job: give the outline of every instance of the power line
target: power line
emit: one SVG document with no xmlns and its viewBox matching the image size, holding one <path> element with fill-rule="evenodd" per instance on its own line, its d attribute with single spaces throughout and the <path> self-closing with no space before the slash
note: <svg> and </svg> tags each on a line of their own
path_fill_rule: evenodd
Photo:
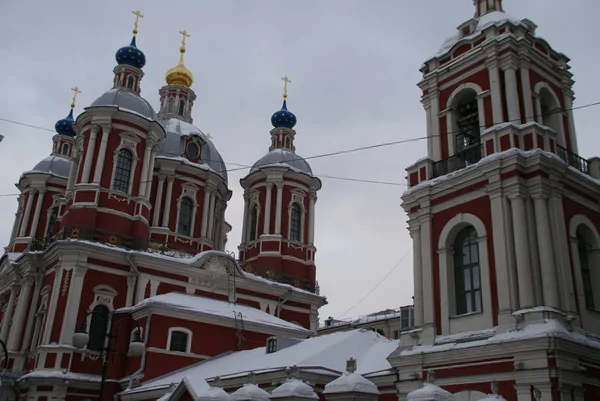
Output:
<svg viewBox="0 0 600 401">
<path fill-rule="evenodd" d="M 391 270 L 374 286 L 371 290 L 356 303 L 337 318 L 340 319 L 357 306 L 361 303 L 381 285 L 401 264 L 411 251 L 411 247 L 407 251 Z"/>
</svg>

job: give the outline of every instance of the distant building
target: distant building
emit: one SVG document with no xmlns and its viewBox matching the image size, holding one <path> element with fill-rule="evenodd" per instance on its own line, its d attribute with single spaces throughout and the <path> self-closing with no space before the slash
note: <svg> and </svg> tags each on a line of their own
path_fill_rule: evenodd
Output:
<svg viewBox="0 0 600 401">
<path fill-rule="evenodd" d="M 390 339 L 399 339 L 402 333 L 410 330 L 414 328 L 414 305 L 410 305 L 395 309 L 389 309 L 366 315 L 353 320 L 337 320 L 330 317 L 324 321 L 324 324 L 319 327 L 318 332 L 319 335 L 329 334 L 334 332 L 351 330 L 356 329 L 370 329 Z"/>
</svg>

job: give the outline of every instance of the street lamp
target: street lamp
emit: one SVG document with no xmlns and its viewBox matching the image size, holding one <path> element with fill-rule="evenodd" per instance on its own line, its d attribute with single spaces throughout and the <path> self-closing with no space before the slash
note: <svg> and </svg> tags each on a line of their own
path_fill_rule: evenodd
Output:
<svg viewBox="0 0 600 401">
<path fill-rule="evenodd" d="M 121 323 L 125 321 L 130 321 L 134 322 L 138 329 L 133 333 L 133 338 L 129 345 L 129 354 L 134 357 L 141 357 L 145 350 L 145 345 L 141 338 L 141 328 L 138 322 L 134 319 L 130 317 L 125 317 L 117 322 L 114 334 L 110 332 L 105 333 L 105 338 L 109 340 L 104 342 L 107 344 L 101 349 L 101 354 L 103 361 L 102 370 L 102 374 L 99 393 L 99 401 L 103 401 L 103 395 L 108 367 L 108 355 L 111 351 L 113 354 L 113 360 L 116 349 L 111 346 L 113 338 L 115 341 L 115 345 Z M 85 348 L 88 344 L 89 338 L 85 322 L 83 322 L 78 330 L 73 335 L 72 342 L 74 347 L 81 349 Z M 92 310 L 86 314 L 85 318 L 91 314 L 101 314 L 106 317 L 106 314 L 99 311 Z"/>
</svg>

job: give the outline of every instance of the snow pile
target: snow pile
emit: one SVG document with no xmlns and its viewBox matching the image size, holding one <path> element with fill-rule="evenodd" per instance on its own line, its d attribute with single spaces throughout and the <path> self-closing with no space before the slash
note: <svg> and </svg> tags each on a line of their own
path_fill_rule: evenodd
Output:
<svg viewBox="0 0 600 401">
<path fill-rule="evenodd" d="M 452 394 L 436 385 L 431 383 L 424 383 L 422 388 L 413 391 L 409 393 L 407 397 L 407 401 L 456 401 Z"/>
<path fill-rule="evenodd" d="M 312 399 L 316 400 L 320 398 L 315 394 L 315 393 L 312 387 L 298 379 L 293 378 L 288 380 L 278 387 L 271 391 L 271 399 L 284 398 L 295 398 Z"/>
<path fill-rule="evenodd" d="M 242 387 L 237 390 L 228 397 L 232 401 L 269 401 L 270 397 L 269 393 L 261 389 L 256 385 L 247 383 Z"/>
<path fill-rule="evenodd" d="M 379 390 L 375 384 L 361 375 L 356 373 L 350 373 L 346 372 L 336 379 L 327 384 L 324 389 L 323 394 L 356 393 L 362 393 L 379 395 Z"/>
<path fill-rule="evenodd" d="M 219 387 L 208 386 L 206 389 L 195 394 L 195 401 L 228 401 L 230 398 L 229 394 L 226 391 Z"/>
<path fill-rule="evenodd" d="M 479 400 L 480 401 L 506 401 L 506 399 L 499 395 L 495 395 L 491 394 L 493 395 L 488 395 L 488 396 L 484 398 Z"/>
</svg>

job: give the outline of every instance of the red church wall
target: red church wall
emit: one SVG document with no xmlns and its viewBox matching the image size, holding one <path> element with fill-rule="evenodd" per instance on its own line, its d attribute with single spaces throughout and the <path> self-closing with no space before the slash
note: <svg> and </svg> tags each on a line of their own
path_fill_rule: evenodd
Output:
<svg viewBox="0 0 600 401">
<path fill-rule="evenodd" d="M 280 318 L 289 322 L 296 322 L 306 329 L 310 329 L 310 315 L 307 313 L 303 313 L 286 309 L 282 309 L 280 312 Z"/>
<path fill-rule="evenodd" d="M 46 325 L 51 324 L 50 343 L 54 342 L 58 343 L 62 326 L 61 322 L 63 321 L 67 299 L 68 299 L 68 290 L 70 286 L 69 281 L 70 283 L 71 272 L 69 272 L 68 282 L 65 283 L 66 280 L 65 275 L 68 273 L 59 267 L 56 267 L 60 275 L 60 280 L 56 289 L 53 288 L 53 291 L 58 291 L 58 295 L 54 320 L 55 321 L 49 322 L 46 319 Z"/>
<path fill-rule="evenodd" d="M 164 294 L 172 292 L 179 292 L 184 293 L 186 290 L 184 286 L 172 284 L 170 283 L 160 282 L 157 289 L 157 295 Z"/>
</svg>

